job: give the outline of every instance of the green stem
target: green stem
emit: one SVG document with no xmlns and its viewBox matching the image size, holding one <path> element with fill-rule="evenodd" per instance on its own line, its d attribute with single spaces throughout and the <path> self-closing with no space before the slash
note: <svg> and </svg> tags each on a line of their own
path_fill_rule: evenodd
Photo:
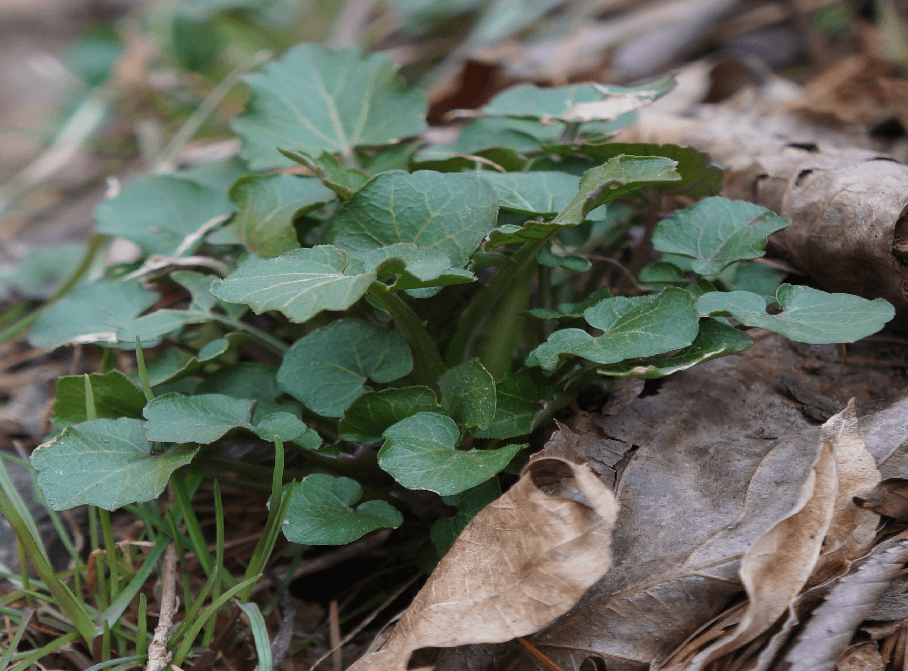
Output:
<svg viewBox="0 0 908 671">
<path fill-rule="evenodd" d="M 521 328 L 526 316 L 526 311 L 535 267 L 530 265 L 525 268 L 522 276 L 514 278 L 514 282 L 498 309 L 494 313 L 494 317 L 480 353 L 480 360 L 495 380 L 500 380 L 510 371 L 521 332 Z"/>
<path fill-rule="evenodd" d="M 379 282 L 373 282 L 368 292 L 387 310 L 409 343 L 414 357 L 415 375 L 418 382 L 433 389 L 437 389 L 437 380 L 445 372 L 446 367 L 435 342 L 429 335 L 422 321 L 403 300 Z"/>
<path fill-rule="evenodd" d="M 265 332 L 253 326 L 213 312 L 211 316 L 213 320 L 241 332 L 245 333 L 276 352 L 282 355 L 289 351 L 289 346 Z"/>
</svg>

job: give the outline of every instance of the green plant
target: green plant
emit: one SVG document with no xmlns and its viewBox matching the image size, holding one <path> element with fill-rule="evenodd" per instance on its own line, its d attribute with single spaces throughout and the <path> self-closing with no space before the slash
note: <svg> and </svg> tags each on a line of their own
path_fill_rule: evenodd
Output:
<svg viewBox="0 0 908 671">
<path fill-rule="evenodd" d="M 403 85 L 387 57 L 305 44 L 246 80 L 252 95 L 246 111 L 234 121 L 247 174 L 235 180 L 235 164 L 140 177 L 97 208 L 98 234 L 123 237 L 139 245 L 145 262 L 107 269 L 104 278 L 80 285 L 42 311 L 28 335 L 33 345 L 48 349 L 77 342 L 137 351 L 140 371 L 131 375 L 114 369 L 59 381 L 53 420 L 63 431 L 31 455 L 42 493 L 54 511 L 87 504 L 108 510 L 155 499 L 172 479 L 180 516 L 220 604 L 236 593 L 245 603 L 281 528 L 288 540 L 305 545 L 348 543 L 375 529 L 403 524 L 386 473 L 402 488 L 435 491 L 460 512 L 432 527 L 432 554 L 441 555 L 474 513 L 501 492 L 494 476 L 514 467 L 536 432 L 589 386 L 624 377 L 656 378 L 751 346 L 747 327 L 758 327 L 809 343 L 849 342 L 878 331 L 894 314 L 890 304 L 779 283 L 782 275 L 758 263 L 769 235 L 788 221 L 752 204 L 719 198 L 722 172 L 696 151 L 679 147 L 607 142 L 634 119 L 634 110 L 671 90 L 670 79 L 635 87 L 576 85 L 547 89 L 525 85 L 503 92 L 480 110 L 451 146 L 422 147 L 412 138 L 425 129 L 426 99 Z M 237 474 L 245 484 L 272 493 L 267 532 L 242 581 L 233 578 L 209 554 L 188 503 L 199 476 L 212 477 L 208 468 Z M 222 458 L 222 446 L 235 435 L 276 448 L 276 472 Z M 73 618 L 87 640 L 97 614 L 72 604 Z M 662 219 L 661 212 L 684 198 L 695 203 Z M 159 532 L 170 539 L 181 535 L 172 519 Z M 202 623 L 179 643 L 184 658 Z M 638 232 L 625 268 L 620 253 Z M 159 309 L 162 290 L 174 299 Z M 62 610 L 70 596 L 54 593 Z M 284 469 L 283 444 L 293 455 Z"/>
</svg>

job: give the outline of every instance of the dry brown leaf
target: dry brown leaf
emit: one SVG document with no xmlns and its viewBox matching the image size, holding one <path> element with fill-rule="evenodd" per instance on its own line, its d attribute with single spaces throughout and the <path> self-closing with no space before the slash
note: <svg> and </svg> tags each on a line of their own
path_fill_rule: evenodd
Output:
<svg viewBox="0 0 908 671">
<path fill-rule="evenodd" d="M 847 649 L 836 665 L 836 671 L 883 671 L 885 666 L 876 644 L 871 641 L 861 643 L 857 644 Z"/>
<path fill-rule="evenodd" d="M 467 526 L 403 616 L 382 649 L 359 660 L 350 670 L 405 671 L 412 653 L 420 648 L 449 647 L 477 643 L 503 642 L 531 634 L 571 609 L 581 595 L 607 571 L 611 561 L 610 542 L 618 508 L 615 498 L 588 467 L 557 458 L 534 461 L 525 470 L 520 480 L 504 495 L 480 512 Z M 415 668 L 432 668 L 431 664 L 419 666 Z"/>
<path fill-rule="evenodd" d="M 855 496 L 855 503 L 863 508 L 869 509 L 879 514 L 891 517 L 902 523 L 908 522 L 908 479 L 900 478 L 890 478 L 880 482 L 872 492 L 864 498 L 859 496 Z"/>
</svg>

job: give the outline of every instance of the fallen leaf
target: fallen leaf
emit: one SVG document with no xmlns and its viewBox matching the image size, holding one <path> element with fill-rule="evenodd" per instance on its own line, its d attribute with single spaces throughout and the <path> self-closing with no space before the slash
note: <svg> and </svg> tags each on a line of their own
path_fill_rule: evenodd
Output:
<svg viewBox="0 0 908 671">
<path fill-rule="evenodd" d="M 601 578 L 611 563 L 611 534 L 618 511 L 616 499 L 588 467 L 552 457 L 529 464 L 520 479 L 507 493 L 481 511 L 463 531 L 403 616 L 382 649 L 362 658 L 348 670 L 406 670 L 413 652 L 422 648 L 459 646 L 474 643 L 504 642 L 533 633 L 568 611 L 591 585 Z"/>
<path fill-rule="evenodd" d="M 900 478 L 889 478 L 878 483 L 872 492 L 864 498 L 855 495 L 854 502 L 860 507 L 871 510 L 879 514 L 891 517 L 902 523 L 908 522 L 908 479 Z"/>
</svg>

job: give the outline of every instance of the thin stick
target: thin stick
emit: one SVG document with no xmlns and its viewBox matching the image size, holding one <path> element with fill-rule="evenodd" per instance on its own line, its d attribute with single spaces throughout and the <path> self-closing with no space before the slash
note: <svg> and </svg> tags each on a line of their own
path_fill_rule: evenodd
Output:
<svg viewBox="0 0 908 671">
<path fill-rule="evenodd" d="M 337 600 L 331 600 L 329 607 L 329 637 L 332 648 L 331 652 L 333 671 L 343 671 L 343 659 L 341 647 L 342 647 L 338 609 L 338 604 Z"/>
<path fill-rule="evenodd" d="M 148 662 L 146 666 L 146 671 L 162 671 L 168 664 L 173 656 L 172 652 L 167 651 L 167 640 L 170 634 L 176 607 L 176 573 L 177 555 L 175 545 L 171 543 L 165 552 L 162 564 L 162 581 L 163 585 L 158 622 L 150 645 L 148 649 Z"/>
<path fill-rule="evenodd" d="M 530 654 L 552 671 L 565 671 L 563 669 L 532 644 L 519 636 L 516 640 L 529 651 Z"/>
</svg>

